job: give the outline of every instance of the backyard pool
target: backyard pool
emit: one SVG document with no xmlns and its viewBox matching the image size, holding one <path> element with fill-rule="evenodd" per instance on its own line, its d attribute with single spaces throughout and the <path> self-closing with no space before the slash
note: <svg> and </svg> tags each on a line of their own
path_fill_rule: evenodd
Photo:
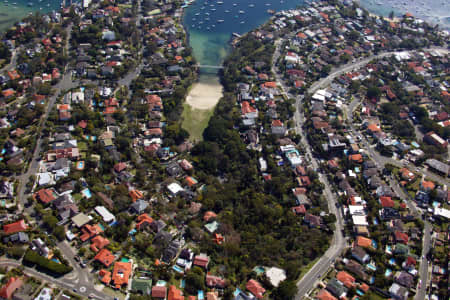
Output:
<svg viewBox="0 0 450 300">
<path fill-rule="evenodd" d="M 88 199 L 90 199 L 92 196 L 91 191 L 87 188 L 81 191 L 83 192 L 81 192 L 83 195 L 84 196 Z"/>
<path fill-rule="evenodd" d="M 198 300 L 203 300 L 204 298 L 204 292 L 201 290 L 199 290 L 198 293 Z"/>
<path fill-rule="evenodd" d="M 387 277 L 391 276 L 392 272 L 392 270 L 388 269 L 386 269 L 385 274 L 384 273 L 385 277 Z"/>
<path fill-rule="evenodd" d="M 79 170 L 83 170 L 85 165 L 84 161 L 78 161 L 76 164 L 76 169 Z"/>
<path fill-rule="evenodd" d="M 129 263 L 127 262 L 129 262 L 129 258 L 123 257 L 122 256 L 121 262 Z"/>
<path fill-rule="evenodd" d="M 175 265 L 171 268 L 173 268 L 173 270 L 179 273 L 183 273 L 184 271 L 182 268 L 177 265 Z"/>
</svg>

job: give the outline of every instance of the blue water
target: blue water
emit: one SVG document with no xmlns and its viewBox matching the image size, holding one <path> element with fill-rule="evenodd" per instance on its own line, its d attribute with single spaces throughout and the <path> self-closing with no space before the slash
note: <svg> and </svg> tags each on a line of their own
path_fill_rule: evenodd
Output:
<svg viewBox="0 0 450 300">
<path fill-rule="evenodd" d="M 177 265 L 175 265 L 172 267 L 176 272 L 181 273 L 182 273 L 185 271 Z"/>
<path fill-rule="evenodd" d="M 193 49 L 194 55 L 198 62 L 203 65 L 221 65 L 230 48 L 228 43 L 233 32 L 243 34 L 266 22 L 271 16 L 266 10 L 271 9 L 277 11 L 295 8 L 305 2 L 298 0 L 228 0 L 220 5 L 213 1 L 197 0 L 185 10 L 183 22 L 189 35 L 189 42 Z M 251 8 L 249 5 L 255 5 Z"/>
<path fill-rule="evenodd" d="M 446 0 L 405 0 L 401 1 L 395 0 L 361 0 L 360 2 L 361 6 L 378 15 L 388 16 L 392 10 L 396 16 L 400 16 L 407 12 L 426 21 L 434 24 L 438 24 L 443 28 L 450 28 L 450 1 Z"/>
</svg>

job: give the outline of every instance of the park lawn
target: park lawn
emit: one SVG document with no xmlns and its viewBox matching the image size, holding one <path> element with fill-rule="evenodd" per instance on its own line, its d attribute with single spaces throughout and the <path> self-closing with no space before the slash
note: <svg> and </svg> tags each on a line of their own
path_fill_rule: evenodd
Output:
<svg viewBox="0 0 450 300">
<path fill-rule="evenodd" d="M 190 135 L 189 140 L 195 142 L 202 141 L 203 137 L 202 135 L 204 130 L 207 126 L 210 119 L 214 112 L 214 108 L 208 110 L 196 109 L 192 108 L 190 105 L 185 103 L 182 115 L 182 128 L 188 131 Z"/>
</svg>

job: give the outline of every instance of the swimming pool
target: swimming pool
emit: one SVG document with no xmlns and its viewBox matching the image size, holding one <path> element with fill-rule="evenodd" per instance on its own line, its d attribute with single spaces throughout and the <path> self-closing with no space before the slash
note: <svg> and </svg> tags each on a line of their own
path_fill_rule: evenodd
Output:
<svg viewBox="0 0 450 300">
<path fill-rule="evenodd" d="M 374 271 L 378 270 L 377 269 L 375 265 L 371 264 L 368 264 L 366 265 L 367 269 Z"/>
<path fill-rule="evenodd" d="M 259 275 L 265 272 L 265 271 L 264 267 L 260 266 L 255 266 L 257 267 L 254 267 L 253 271 L 258 275 Z"/>
<path fill-rule="evenodd" d="M 204 292 L 201 290 L 199 290 L 198 293 L 198 300 L 203 300 L 204 298 Z"/>
<path fill-rule="evenodd" d="M 384 276 L 387 277 L 391 276 L 392 272 L 392 270 L 388 269 L 386 269 Z"/>
<path fill-rule="evenodd" d="M 175 265 L 171 268 L 173 268 L 173 270 L 179 273 L 183 273 L 184 271 L 182 268 L 177 265 Z"/>
<path fill-rule="evenodd" d="M 241 292 L 242 291 L 238 288 L 237 287 L 233 294 L 235 297 L 239 295 Z"/>
<path fill-rule="evenodd" d="M 123 262 L 128 263 L 129 261 L 129 259 L 125 257 L 122 257 L 121 262 Z"/>
<path fill-rule="evenodd" d="M 183 288 L 185 288 L 185 281 L 183 278 L 180 283 L 180 287 Z"/>
<path fill-rule="evenodd" d="M 134 235 L 136 233 L 136 229 L 133 229 L 129 231 L 129 235 Z"/>
<path fill-rule="evenodd" d="M 83 170 L 84 168 L 84 163 L 85 165 L 84 161 L 78 161 L 76 165 L 77 170 Z"/>
<path fill-rule="evenodd" d="M 361 290 L 357 289 L 356 292 L 358 295 L 363 296 L 364 294 Z"/>
<path fill-rule="evenodd" d="M 396 262 L 394 258 L 392 258 L 389 260 L 389 264 L 392 265 L 396 265 Z"/>
<path fill-rule="evenodd" d="M 81 192 L 85 197 L 89 199 L 90 198 L 92 197 L 91 191 L 90 190 L 86 188 L 87 189 L 82 190 L 82 192 Z"/>
<path fill-rule="evenodd" d="M 372 244 L 373 248 L 377 249 L 377 242 L 374 240 L 372 240 Z"/>
</svg>

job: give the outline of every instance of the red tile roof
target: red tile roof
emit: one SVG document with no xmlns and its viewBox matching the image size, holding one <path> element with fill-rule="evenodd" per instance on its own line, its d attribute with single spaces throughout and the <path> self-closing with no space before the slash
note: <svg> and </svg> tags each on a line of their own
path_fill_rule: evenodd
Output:
<svg viewBox="0 0 450 300">
<path fill-rule="evenodd" d="M 39 200 L 45 204 L 47 204 L 52 201 L 56 199 L 55 194 L 51 189 L 41 189 L 33 195 L 35 200 Z"/>
<path fill-rule="evenodd" d="M 109 250 L 105 249 L 101 249 L 94 258 L 94 260 L 98 261 L 107 267 L 108 267 L 114 262 L 115 258 L 115 257 Z"/>
<path fill-rule="evenodd" d="M 14 292 L 22 286 L 23 282 L 21 278 L 15 277 L 11 277 L 8 281 L 0 290 L 0 297 L 6 299 L 11 299 L 12 296 Z"/>
<path fill-rule="evenodd" d="M 406 244 L 408 243 L 409 239 L 408 235 L 405 233 L 398 231 L 396 231 L 395 234 L 396 241 L 399 242 Z"/>
<path fill-rule="evenodd" d="M 5 234 L 12 234 L 18 232 L 25 231 L 28 227 L 23 219 L 13 223 L 8 224 L 3 226 L 3 230 Z"/>
<path fill-rule="evenodd" d="M 390 207 L 390 208 L 394 207 L 395 204 L 391 197 L 385 196 L 381 196 L 379 199 L 381 204 L 383 208 Z"/>
<path fill-rule="evenodd" d="M 80 237 L 81 241 L 84 242 L 93 237 L 103 232 L 103 230 L 98 224 L 94 225 L 91 225 L 87 224 L 80 230 L 82 231 L 82 235 Z"/>
<path fill-rule="evenodd" d="M 148 214 L 144 213 L 137 217 L 138 223 L 136 224 L 136 228 L 139 230 L 143 228 L 144 226 L 149 225 L 154 221 Z"/>
<path fill-rule="evenodd" d="M 337 298 L 336 298 L 330 294 L 327 290 L 323 289 L 321 290 L 320 290 L 318 294 L 316 296 L 317 299 L 322 300 L 337 300 Z"/>
<path fill-rule="evenodd" d="M 248 281 L 246 285 L 246 289 L 250 291 L 256 298 L 261 299 L 263 298 L 263 294 L 264 294 L 266 290 L 264 289 L 258 281 L 252 279 Z"/>
<path fill-rule="evenodd" d="M 217 213 L 216 215 L 215 213 L 211 211 L 207 211 L 204 215 L 203 220 L 207 222 L 208 222 L 210 219 L 215 218 L 217 217 Z"/>
<path fill-rule="evenodd" d="M 114 265 L 113 273 L 112 277 L 113 283 L 114 284 L 116 288 L 120 288 L 122 285 L 127 284 L 132 270 L 132 264 L 129 262 L 116 262 Z"/>
<path fill-rule="evenodd" d="M 341 271 L 337 273 L 336 278 L 338 280 L 344 284 L 347 288 L 350 288 L 354 286 L 355 284 L 355 278 L 348 273 L 344 271 Z"/>
<path fill-rule="evenodd" d="M 101 282 L 103 282 L 105 284 L 109 284 L 111 281 L 111 272 L 110 272 L 106 270 L 103 269 L 99 271 L 99 277 L 101 278 Z"/>
<path fill-rule="evenodd" d="M 201 255 L 196 255 L 194 259 L 194 260 L 193 264 L 200 267 L 207 268 L 207 267 L 209 263 L 209 258 L 207 256 Z"/>
<path fill-rule="evenodd" d="M 294 213 L 297 214 L 302 214 L 302 215 L 306 213 L 306 209 L 304 205 L 298 205 L 300 206 L 296 206 L 291 208 Z"/>
<path fill-rule="evenodd" d="M 97 252 L 105 247 L 110 244 L 110 241 L 106 238 L 99 235 L 92 238 L 90 247 L 92 251 Z"/>
<path fill-rule="evenodd" d="M 372 244 L 372 240 L 368 238 L 362 236 L 358 236 L 356 242 L 357 245 L 364 248 L 370 247 Z"/>
<path fill-rule="evenodd" d="M 174 285 L 172 285 L 169 287 L 168 298 L 166 299 L 171 300 L 184 300 L 184 296 L 182 294 L 181 290 L 177 289 Z"/>
<path fill-rule="evenodd" d="M 167 288 L 163 286 L 153 286 L 151 294 L 152 298 L 158 298 L 165 299 L 166 297 L 167 292 Z"/>
</svg>

